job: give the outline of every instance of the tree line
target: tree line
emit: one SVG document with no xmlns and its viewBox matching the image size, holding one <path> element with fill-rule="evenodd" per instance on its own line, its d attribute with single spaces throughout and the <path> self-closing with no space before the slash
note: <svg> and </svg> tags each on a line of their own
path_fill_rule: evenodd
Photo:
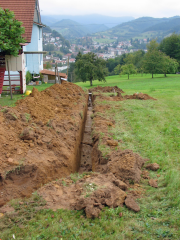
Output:
<svg viewBox="0 0 180 240">
<path fill-rule="evenodd" d="M 93 53 L 83 54 L 79 53 L 76 58 L 76 62 L 70 66 L 70 71 L 75 77 L 77 81 L 84 81 L 82 82 L 90 81 L 91 86 L 93 80 L 97 79 L 100 81 L 105 81 L 105 76 L 110 75 L 127 74 L 128 78 L 131 74 L 142 73 L 151 73 L 153 78 L 154 74 L 161 74 L 163 73 L 166 78 L 166 74 L 171 74 L 175 73 L 179 70 L 180 64 L 180 35 L 172 34 L 171 36 L 164 39 L 159 43 L 155 40 L 153 40 L 147 44 L 147 52 L 140 50 L 133 53 L 124 54 L 113 59 L 109 59 L 106 61 L 98 57 Z"/>
</svg>

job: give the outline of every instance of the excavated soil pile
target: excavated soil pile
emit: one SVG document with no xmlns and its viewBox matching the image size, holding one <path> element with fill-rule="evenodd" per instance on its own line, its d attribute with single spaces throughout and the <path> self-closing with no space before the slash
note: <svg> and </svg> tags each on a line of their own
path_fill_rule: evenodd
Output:
<svg viewBox="0 0 180 240">
<path fill-rule="evenodd" d="M 49 208 L 55 210 L 59 209 L 59 208 L 75 210 L 80 210 L 84 209 L 86 214 L 87 218 L 93 218 L 98 217 L 102 208 L 106 206 L 113 207 L 117 207 L 123 205 L 127 196 L 125 192 L 127 189 L 127 185 L 118 179 L 111 173 L 103 174 L 94 173 L 86 175 L 75 183 L 69 177 L 65 179 L 53 182 L 50 183 L 38 190 L 38 193 L 46 200 L 47 204 L 44 208 Z"/>
<path fill-rule="evenodd" d="M 89 92 L 94 93 L 94 101 L 97 96 L 102 100 L 109 101 L 121 101 L 131 99 L 149 100 L 157 100 L 147 94 L 139 93 L 135 93 L 132 95 L 128 95 L 122 96 L 121 92 L 122 93 L 124 93 L 124 91 L 116 86 L 112 87 L 103 87 L 97 86 L 99 87 L 96 87 L 89 89 Z M 113 93 L 109 96 L 106 96 L 100 93 Z M 96 93 L 97 92 L 99 93 Z"/>
<path fill-rule="evenodd" d="M 18 102 L 16 107 L 12 108 L 6 107 L 1 107 L 0 112 L 0 195 L 0 206 L 4 205 L 10 199 L 22 197 L 29 197 L 31 193 L 44 184 L 58 178 L 64 177 L 78 170 L 80 164 L 81 144 L 87 107 L 87 103 L 88 95 L 77 85 L 70 83 L 65 83 L 61 85 L 56 84 L 41 92 L 34 88 L 31 95 Z"/>
<path fill-rule="evenodd" d="M 99 103 L 97 97 L 97 102 L 95 99 L 93 113 L 94 111 L 93 126 L 93 139 L 94 143 L 92 153 L 92 170 L 97 172 L 106 173 L 110 172 L 114 174 L 119 180 L 128 181 L 130 180 L 137 183 L 140 181 L 142 172 L 141 169 L 144 164 L 149 159 L 144 159 L 139 155 L 131 150 L 127 150 L 121 151 L 119 144 L 122 140 L 117 141 L 112 138 L 109 130 L 115 127 L 115 122 L 112 115 L 108 117 L 104 112 L 110 108 L 107 104 L 106 106 Z M 108 154 L 104 158 L 102 153 L 99 149 L 99 145 L 104 146 L 104 150 L 108 149 Z M 101 116 L 103 112 L 104 116 Z"/>
<path fill-rule="evenodd" d="M 126 95 L 125 94 L 124 99 L 132 99 L 147 100 L 158 100 L 152 97 L 147 94 L 140 93 L 136 93 L 132 95 Z"/>
<path fill-rule="evenodd" d="M 107 93 L 113 92 L 117 92 L 124 93 L 124 91 L 116 86 L 110 87 L 111 86 L 104 87 L 99 86 L 95 87 L 88 90 L 92 93 L 95 92 L 104 92 L 102 93 L 109 92 Z"/>
</svg>

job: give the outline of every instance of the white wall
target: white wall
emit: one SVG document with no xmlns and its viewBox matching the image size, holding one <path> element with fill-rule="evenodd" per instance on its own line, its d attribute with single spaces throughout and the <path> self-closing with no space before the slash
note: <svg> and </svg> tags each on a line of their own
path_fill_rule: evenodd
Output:
<svg viewBox="0 0 180 240">
<path fill-rule="evenodd" d="M 42 28 L 35 24 L 33 24 L 33 28 L 32 32 L 31 43 L 30 43 L 26 46 L 23 47 L 23 51 L 30 51 L 28 52 L 35 51 L 43 51 L 42 36 Z M 29 71 L 33 74 L 34 73 L 38 74 L 42 69 L 43 71 L 43 54 L 27 54 L 25 55 L 25 59 L 26 65 L 25 63 L 26 71 L 30 70 Z"/>
</svg>

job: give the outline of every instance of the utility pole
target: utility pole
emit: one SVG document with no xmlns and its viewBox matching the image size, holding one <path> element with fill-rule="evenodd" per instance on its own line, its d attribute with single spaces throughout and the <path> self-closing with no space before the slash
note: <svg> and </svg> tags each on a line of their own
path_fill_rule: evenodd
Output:
<svg viewBox="0 0 180 240">
<path fill-rule="evenodd" d="M 55 65 L 55 85 L 57 82 L 56 76 L 57 74 L 57 62 Z"/>
<path fill-rule="evenodd" d="M 68 57 L 67 70 L 67 82 L 68 80 L 68 74 L 69 62 L 69 55 Z"/>
</svg>

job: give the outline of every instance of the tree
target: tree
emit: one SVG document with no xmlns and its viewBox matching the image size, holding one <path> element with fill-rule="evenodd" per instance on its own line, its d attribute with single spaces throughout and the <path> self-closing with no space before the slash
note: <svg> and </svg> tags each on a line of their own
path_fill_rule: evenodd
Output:
<svg viewBox="0 0 180 240">
<path fill-rule="evenodd" d="M 0 8 L 0 30 L 1 28 L 0 37 L 0 47 L 1 51 L 8 55 L 12 55 L 17 56 L 21 48 L 20 43 L 24 43 L 26 42 L 22 35 L 25 32 L 24 27 L 20 26 L 22 25 L 22 23 L 15 19 L 14 13 L 10 11 L 8 10 L 10 9 L 4 9 L 4 10 Z"/>
<path fill-rule="evenodd" d="M 174 59 L 169 57 L 170 56 L 166 56 L 164 53 L 163 64 L 163 71 L 165 78 L 166 76 L 166 74 L 169 73 L 175 73 L 177 70 L 179 66 L 179 62 L 178 64 L 177 60 Z"/>
<path fill-rule="evenodd" d="M 90 85 L 92 86 L 92 81 L 96 79 L 100 80 L 98 81 L 102 81 L 106 82 L 105 77 L 107 75 L 106 62 L 106 61 L 97 57 L 98 56 L 91 52 L 88 53 L 83 55 L 79 53 L 76 58 L 75 67 L 77 77 L 79 77 L 83 82 L 90 81 Z"/>
<path fill-rule="evenodd" d="M 48 44 L 43 46 L 45 52 L 46 51 L 54 51 L 55 49 L 54 44 L 52 44 L 48 43 Z"/>
<path fill-rule="evenodd" d="M 121 67 L 121 72 L 122 70 L 121 74 L 127 74 L 128 75 L 128 79 L 129 79 L 129 75 L 137 73 L 137 72 L 134 65 L 132 64 L 126 64 Z"/>
<path fill-rule="evenodd" d="M 159 50 L 160 50 L 172 58 L 177 59 L 180 63 L 180 35 L 178 35 L 174 33 L 170 37 L 164 38 L 161 42 L 159 46 Z"/>
<path fill-rule="evenodd" d="M 158 50 L 159 44 L 155 41 L 157 40 L 152 40 L 147 46 L 148 51 L 145 55 L 143 60 L 143 64 L 142 65 L 145 72 L 150 73 L 152 74 L 152 78 L 155 73 L 162 73 L 163 71 L 164 58 L 164 54 Z"/>
<path fill-rule="evenodd" d="M 116 75 L 120 74 L 121 70 L 121 65 L 119 64 L 114 68 L 114 72 Z"/>
</svg>

